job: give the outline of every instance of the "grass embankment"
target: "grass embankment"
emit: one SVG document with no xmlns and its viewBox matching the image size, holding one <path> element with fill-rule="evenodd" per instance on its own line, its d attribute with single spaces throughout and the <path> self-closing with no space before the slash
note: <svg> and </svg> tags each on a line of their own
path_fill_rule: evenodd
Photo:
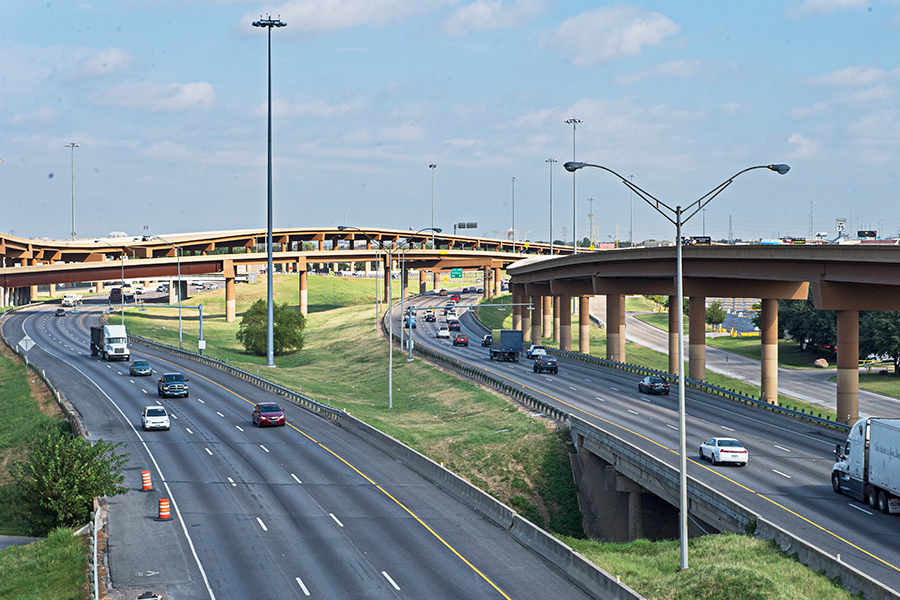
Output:
<svg viewBox="0 0 900 600">
<path fill-rule="evenodd" d="M 449 467 L 540 524 L 651 600 L 748 600 L 792 598 L 851 598 L 850 594 L 781 553 L 773 544 L 735 535 L 691 540 L 692 569 L 676 574 L 680 556 L 677 542 L 639 542 L 623 545 L 605 544 L 564 535 L 581 530 L 568 456 L 571 449 L 565 432 L 556 432 L 544 421 L 536 420 L 498 396 L 420 361 L 405 363 L 400 352 L 395 353 L 394 410 L 386 410 L 387 350 L 385 340 L 377 334 L 373 306 L 351 305 L 356 301 L 371 302 L 372 283 L 310 276 L 311 313 L 307 323 L 306 344 L 304 351 L 277 359 L 278 369 L 264 371 L 266 377 L 297 388 L 302 384 L 304 393 L 343 408 Z M 264 359 L 245 355 L 232 336 L 238 324 L 215 323 L 205 331 L 209 351 L 247 369 L 262 364 Z M 168 323 L 166 331 L 156 327 L 152 312 L 128 314 L 128 327 L 143 336 L 172 339 L 171 316 L 156 322 Z M 265 292 L 265 286 L 237 286 L 239 313 Z M 287 276 L 276 281 L 276 299 L 296 304 L 295 280 Z M 221 290 L 196 297 L 190 302 L 213 306 L 223 303 Z M 605 332 L 596 330 L 591 342 L 602 348 Z M 495 316 L 493 323 L 482 308 L 482 319 L 497 327 L 503 319 Z M 323 305 L 349 305 L 322 311 Z M 224 321 L 223 314 L 210 319 Z"/>
<path fill-rule="evenodd" d="M 579 536 L 581 520 L 570 469 L 568 436 L 510 404 L 504 398 L 418 360 L 406 363 L 405 354 L 395 350 L 393 377 L 393 409 L 388 411 L 388 346 L 376 325 L 373 281 L 349 278 L 309 276 L 309 310 L 303 351 L 276 358 L 277 369 L 265 369 L 265 358 L 248 355 L 235 339 L 242 312 L 265 293 L 265 283 L 236 286 L 238 321 L 225 323 L 223 289 L 200 294 L 186 303 L 204 305 L 204 336 L 208 342 L 206 354 L 255 373 L 348 412 L 446 466 L 549 530 Z M 177 309 L 148 308 L 145 312 L 127 311 L 126 324 L 130 333 L 177 345 Z M 297 276 L 276 277 L 275 301 L 298 304 Z M 196 315 L 184 310 L 185 348 L 196 348 L 198 325 Z"/>
<path fill-rule="evenodd" d="M 10 463 L 22 457 L 44 427 L 62 418 L 54 399 L 46 389 L 34 375 L 27 377 L 23 363 L 8 350 L 5 345 L 0 344 L 0 421 L 0 482 L 0 535 L 29 535 L 29 529 L 18 498 L 16 485 L 9 473 Z M 46 540 L 22 546 L 13 546 L 0 552 L 0 598 L 14 598 L 18 600 L 79 599 L 87 597 L 87 576 L 86 572 L 88 543 L 85 536 L 73 536 L 70 528 L 53 531 Z"/>
</svg>

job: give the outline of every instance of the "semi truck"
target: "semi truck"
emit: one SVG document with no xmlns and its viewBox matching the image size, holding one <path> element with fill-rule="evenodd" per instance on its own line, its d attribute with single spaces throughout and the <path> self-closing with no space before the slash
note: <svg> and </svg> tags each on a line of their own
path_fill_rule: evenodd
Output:
<svg viewBox="0 0 900 600">
<path fill-rule="evenodd" d="M 844 493 L 884 513 L 900 513 L 900 449 L 900 419 L 892 419 L 869 417 L 857 421 L 853 426 L 845 443 L 837 445 L 835 451 L 836 461 L 832 470 L 832 485 L 835 493 Z"/>
<path fill-rule="evenodd" d="M 121 360 L 128 361 L 130 358 L 130 352 L 127 343 L 127 337 L 126 330 L 124 325 L 102 325 L 91 327 L 91 355 L 96 356 L 100 355 L 106 361 Z"/>
<path fill-rule="evenodd" d="M 74 307 L 82 303 L 82 297 L 78 294 L 70 293 L 66 293 L 62 300 L 62 306 Z"/>
<path fill-rule="evenodd" d="M 492 337 L 490 349 L 490 360 L 518 362 L 520 352 L 522 351 L 524 335 L 522 331 L 518 330 L 508 330 L 494 329 L 492 332 Z"/>
</svg>

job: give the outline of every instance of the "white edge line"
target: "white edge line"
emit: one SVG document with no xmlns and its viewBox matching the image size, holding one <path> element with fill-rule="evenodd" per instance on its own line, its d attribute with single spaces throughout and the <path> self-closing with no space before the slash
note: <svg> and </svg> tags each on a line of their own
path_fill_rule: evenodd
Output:
<svg viewBox="0 0 900 600">
<path fill-rule="evenodd" d="M 117 410 L 132 429 L 144 448 L 158 473 L 162 482 L 166 489 L 168 497 L 179 521 L 203 580 L 211 600 L 215 600 L 215 595 L 210 585 L 209 580 L 200 560 L 183 518 L 166 479 L 153 454 L 140 434 L 118 405 L 93 379 L 72 363 L 41 346 L 36 344 L 49 355 L 68 365 L 83 376 L 95 386 Z M 22 321 L 22 329 L 26 336 L 25 323 L 34 315 L 30 315 Z"/>
<path fill-rule="evenodd" d="M 399 586 L 395 583 L 393 579 L 390 577 L 386 571 L 382 571 L 382 574 L 393 587 L 398 591 L 400 590 Z"/>
<path fill-rule="evenodd" d="M 257 517 L 256 519 L 261 527 L 264 531 L 268 531 L 268 529 L 264 523 L 261 519 L 262 518 Z"/>
<path fill-rule="evenodd" d="M 301 480 L 299 480 L 295 474 L 291 473 L 291 476 L 298 484 L 302 484 Z"/>
<path fill-rule="evenodd" d="M 299 585 L 306 596 L 309 596 L 310 594 L 306 587 L 302 581 L 299 577 L 294 578 L 298 584 Z"/>
<path fill-rule="evenodd" d="M 847 504 L 851 507 L 871 516 L 873 513 L 851 503 L 852 504 Z"/>
<path fill-rule="evenodd" d="M 339 526 L 343 528 L 344 527 L 340 520 L 332 513 L 329 513 L 329 514 L 332 518 Z"/>
</svg>

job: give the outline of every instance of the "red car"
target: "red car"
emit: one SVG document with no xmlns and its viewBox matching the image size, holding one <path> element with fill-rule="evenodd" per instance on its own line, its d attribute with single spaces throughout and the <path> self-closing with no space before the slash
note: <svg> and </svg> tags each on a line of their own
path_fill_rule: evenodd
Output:
<svg viewBox="0 0 900 600">
<path fill-rule="evenodd" d="M 462 334 L 460 333 L 455 336 L 453 340 L 453 346 L 457 346 L 460 345 L 468 347 L 468 338 L 466 334 Z"/>
<path fill-rule="evenodd" d="M 450 300 L 452 300 L 455 302 L 459 302 L 460 300 L 460 295 L 455 293 L 450 296 Z"/>
<path fill-rule="evenodd" d="M 255 405 L 252 414 L 252 422 L 259 427 L 264 426 L 283 426 L 286 424 L 284 412 L 276 403 L 261 403 Z"/>
</svg>

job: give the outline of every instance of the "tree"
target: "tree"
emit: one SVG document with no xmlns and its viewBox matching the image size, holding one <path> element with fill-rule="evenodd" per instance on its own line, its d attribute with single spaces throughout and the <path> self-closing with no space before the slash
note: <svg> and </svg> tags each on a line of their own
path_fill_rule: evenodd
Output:
<svg viewBox="0 0 900 600">
<path fill-rule="evenodd" d="M 128 487 L 119 485 L 125 480 L 121 470 L 127 464 L 129 453 L 117 454 L 116 450 L 121 446 L 121 442 L 114 444 L 100 440 L 93 444 L 55 426 L 31 448 L 28 457 L 12 465 L 11 473 L 18 483 L 20 494 L 28 512 L 31 528 L 35 534 L 42 535 L 57 527 L 78 525 L 89 520 L 93 498 L 97 496 L 113 496 L 127 493 Z"/>
<path fill-rule="evenodd" d="M 273 307 L 273 353 L 279 356 L 302 349 L 304 343 L 303 332 L 305 325 L 305 317 L 301 314 L 290 310 L 286 302 L 280 305 L 276 303 Z M 236 337 L 242 344 L 247 351 L 259 356 L 265 356 L 267 352 L 267 304 L 265 299 L 258 299 L 243 316 Z"/>
<path fill-rule="evenodd" d="M 860 322 L 859 337 L 859 343 L 860 357 L 866 357 L 871 355 L 892 357 L 894 365 L 894 376 L 900 376 L 900 311 L 871 311 L 863 314 Z"/>
<path fill-rule="evenodd" d="M 706 323 L 717 328 L 724 322 L 727 316 L 721 302 L 717 301 L 706 308 Z"/>
</svg>

